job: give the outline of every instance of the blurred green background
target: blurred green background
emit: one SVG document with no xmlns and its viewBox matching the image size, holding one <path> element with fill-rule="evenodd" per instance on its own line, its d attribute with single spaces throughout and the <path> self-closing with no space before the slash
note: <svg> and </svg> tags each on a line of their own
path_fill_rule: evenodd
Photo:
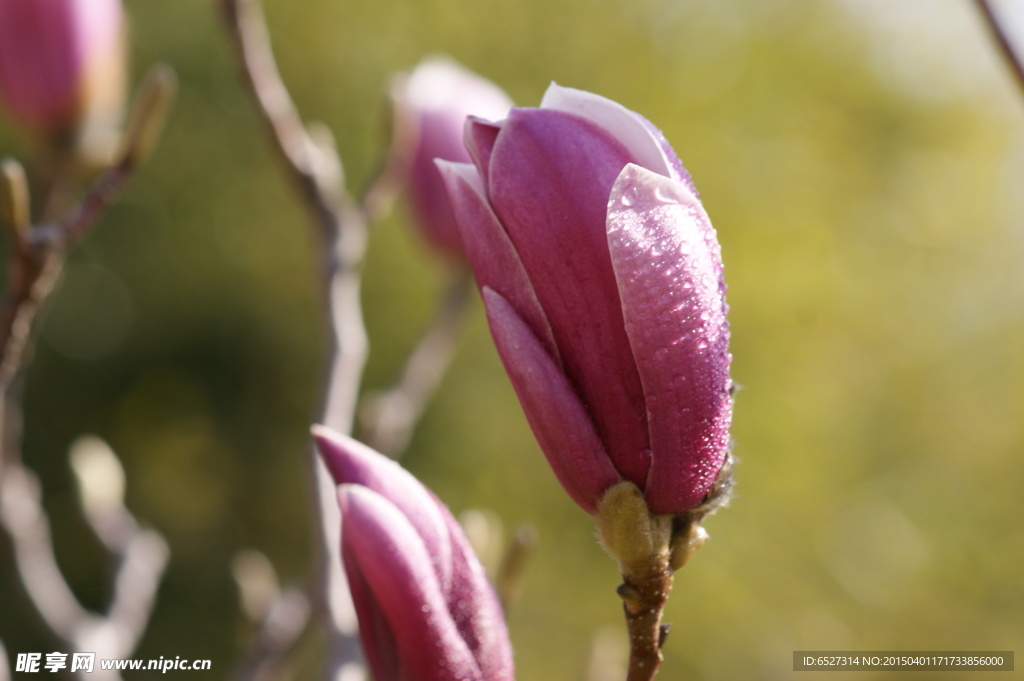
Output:
<svg viewBox="0 0 1024 681">
<path fill-rule="evenodd" d="M 793 650 L 1007 650 L 1024 640 L 1024 104 L 967 0 L 531 0 L 520 2 L 353 0 L 265 1 L 279 65 L 306 119 L 323 121 L 334 130 L 352 189 L 362 189 L 385 151 L 387 79 L 440 51 L 499 83 L 521 105 L 536 105 L 550 80 L 609 96 L 659 125 L 691 172 L 723 243 L 733 333 L 737 494 L 731 506 L 705 523 L 713 539 L 677 579 L 666 617 L 672 624 L 662 679 L 817 679 L 790 670 Z M 239 611 L 229 563 L 238 550 L 253 547 L 269 555 L 285 579 L 306 575 L 311 554 L 304 460 L 322 364 L 314 242 L 235 75 L 227 43 L 210 2 L 127 0 L 135 77 L 156 61 L 169 62 L 181 78 L 180 98 L 160 148 L 96 231 L 71 255 L 64 284 L 42 322 L 40 347 L 27 379 L 26 461 L 43 479 L 61 565 L 83 603 L 102 607 L 108 565 L 80 517 L 66 453 L 72 439 L 95 432 L 112 444 L 127 468 L 129 508 L 168 537 L 173 556 L 154 618 L 137 657 L 210 658 L 214 672 L 189 677 L 223 678 L 252 630 Z M 596 632 L 622 626 L 615 566 L 596 545 L 590 520 L 555 484 L 505 378 L 476 300 L 461 349 L 403 462 L 458 513 L 473 506 L 494 509 L 507 524 L 534 523 L 542 539 L 509 622 L 521 681 L 582 679 Z M 365 387 L 388 385 L 428 318 L 448 273 L 410 232 L 407 213 L 400 209 L 373 232 L 363 295 L 372 347 Z M 0 636 L 11 654 L 52 649 L 12 580 L 6 543 L 0 554 Z M 28 142 L 5 123 L 0 129 L 0 153 L 28 157 Z M 829 674 L 820 678 L 897 679 L 905 674 Z M 943 680 L 975 678 L 975 673 L 943 673 Z"/>
</svg>

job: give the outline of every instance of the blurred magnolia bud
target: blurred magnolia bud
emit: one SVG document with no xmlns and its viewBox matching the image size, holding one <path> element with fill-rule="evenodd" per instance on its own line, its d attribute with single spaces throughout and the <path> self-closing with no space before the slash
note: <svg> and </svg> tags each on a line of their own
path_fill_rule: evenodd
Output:
<svg viewBox="0 0 1024 681">
<path fill-rule="evenodd" d="M 125 482 L 124 470 L 115 454 L 106 442 L 95 436 L 83 436 L 74 441 L 70 449 L 70 461 L 77 481 L 85 512 L 90 518 L 101 517 L 122 507 L 124 502 Z"/>
<path fill-rule="evenodd" d="M 123 15 L 121 0 L 0 0 L 0 97 L 13 117 L 24 126 L 53 138 L 66 138 L 90 127 L 96 122 L 119 118 L 124 89 Z"/>
<path fill-rule="evenodd" d="M 395 128 L 390 170 L 406 188 L 418 224 L 425 239 L 438 250 L 459 259 L 464 258 L 463 249 L 441 176 L 433 159 L 470 163 L 471 159 L 463 141 L 466 120 L 469 115 L 498 120 L 504 118 L 513 104 L 508 96 L 494 84 L 447 58 L 435 57 L 421 62 L 411 73 L 396 78 L 391 94 L 395 112 L 394 119 Z"/>
</svg>

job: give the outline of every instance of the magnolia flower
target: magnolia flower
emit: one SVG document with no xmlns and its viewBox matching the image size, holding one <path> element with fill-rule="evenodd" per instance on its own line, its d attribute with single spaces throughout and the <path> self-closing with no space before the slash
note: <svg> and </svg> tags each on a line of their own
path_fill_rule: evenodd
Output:
<svg viewBox="0 0 1024 681">
<path fill-rule="evenodd" d="M 465 136 L 473 164 L 440 163 L 467 254 L 480 286 L 495 343 L 533 431 L 561 484 L 582 508 L 594 514 L 605 491 L 623 480 L 636 484 L 653 514 L 680 514 L 702 505 L 727 457 L 732 406 L 725 293 L 719 243 L 689 176 L 659 131 L 645 119 L 606 98 L 552 84 L 538 108 L 514 108 L 503 121 L 469 120 Z"/>
<path fill-rule="evenodd" d="M 508 96 L 494 84 L 447 58 L 436 57 L 425 60 L 408 75 L 397 79 L 391 93 L 395 114 L 395 141 L 392 152 L 393 166 L 407 188 L 416 219 L 427 242 L 442 252 L 462 259 L 463 249 L 440 175 L 434 163 L 435 158 L 468 163 L 470 159 L 463 143 L 463 133 L 466 117 L 471 115 L 500 118 L 505 116 L 512 105 Z"/>
<path fill-rule="evenodd" d="M 355 440 L 322 428 L 314 429 L 314 438 L 338 487 L 342 515 L 342 557 L 357 614 L 365 653 L 376 681 L 513 681 L 512 655 L 502 611 L 494 591 L 462 531 L 450 512 L 428 489 L 397 464 Z"/>
<path fill-rule="evenodd" d="M 120 0 L 0 0 L 0 94 L 13 116 L 26 126 L 49 133 L 60 133 L 74 128 L 86 112 L 120 106 L 123 82 L 122 7 Z"/>
</svg>

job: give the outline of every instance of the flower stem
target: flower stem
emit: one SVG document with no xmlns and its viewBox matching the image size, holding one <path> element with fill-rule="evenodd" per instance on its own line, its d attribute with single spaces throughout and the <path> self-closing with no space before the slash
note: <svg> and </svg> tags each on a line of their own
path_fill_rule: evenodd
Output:
<svg viewBox="0 0 1024 681">
<path fill-rule="evenodd" d="M 668 626 L 661 623 L 663 610 L 673 583 L 673 573 L 669 554 L 660 554 L 640 563 L 623 564 L 623 584 L 618 587 L 618 594 L 622 598 L 630 644 L 630 654 L 627 681 L 649 681 L 654 678 L 662 660 L 661 648 L 668 631 Z"/>
</svg>

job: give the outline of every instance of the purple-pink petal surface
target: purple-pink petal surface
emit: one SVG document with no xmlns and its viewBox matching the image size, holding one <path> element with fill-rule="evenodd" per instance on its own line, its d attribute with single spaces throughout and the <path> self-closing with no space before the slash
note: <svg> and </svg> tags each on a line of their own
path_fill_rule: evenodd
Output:
<svg viewBox="0 0 1024 681">
<path fill-rule="evenodd" d="M 89 79 L 99 75 L 94 71 L 116 50 L 122 28 L 122 9 L 120 0 L 0 0 L 0 93 L 11 112 L 24 123 L 42 128 L 52 128 L 67 124 L 82 105 Z"/>
<path fill-rule="evenodd" d="M 415 529 L 402 512 L 379 494 L 359 485 L 343 485 L 338 492 L 342 510 L 343 554 L 347 569 L 357 574 L 356 585 L 365 584 L 368 592 L 358 598 L 364 605 L 380 612 L 387 624 L 397 656 L 398 675 L 392 681 L 449 681 L 456 679 L 484 681 L 473 655 L 450 615 L 446 599 L 431 564 L 431 556 Z M 374 665 L 375 673 L 380 673 L 390 663 L 382 660 Z"/>
<path fill-rule="evenodd" d="M 595 425 L 617 470 L 627 479 L 644 479 L 650 466 L 640 380 L 630 354 L 604 231 L 607 197 L 621 168 L 632 160 L 626 148 L 604 130 L 571 114 L 541 109 L 513 109 L 502 128 L 490 156 L 488 195 L 495 212 L 517 250 L 551 326 L 565 371 L 594 417 Z"/>
<path fill-rule="evenodd" d="M 449 255 L 462 258 L 462 245 L 441 177 L 434 163 L 435 159 L 469 163 L 471 158 L 463 143 L 464 125 L 468 115 L 502 118 L 512 105 L 511 99 L 494 84 L 447 58 L 433 57 L 425 60 L 406 77 L 398 79 L 392 93 L 396 111 L 396 147 L 395 154 L 405 179 L 416 218 L 428 242 Z"/>
<path fill-rule="evenodd" d="M 512 681 L 514 668 L 506 624 L 498 598 L 461 528 L 446 506 L 429 490 L 398 464 L 351 438 L 322 427 L 314 427 L 314 438 L 332 476 L 343 491 L 343 554 L 368 658 L 395 650 L 409 632 L 406 627 L 430 627 L 439 622 L 450 622 L 468 652 L 482 681 Z M 375 599 L 375 592 L 360 585 L 371 584 L 375 578 L 362 573 L 368 563 L 352 563 L 356 553 L 398 563 L 397 571 L 404 560 L 420 560 L 436 584 L 443 608 L 439 610 L 433 601 L 420 604 L 429 608 L 418 615 L 415 609 L 406 612 L 400 626 L 391 620 L 399 611 L 384 609 Z M 409 527 L 422 551 L 412 558 L 395 556 L 387 546 L 370 549 L 374 533 L 383 531 L 393 526 L 403 532 L 403 541 L 410 541 Z M 366 490 L 395 512 L 375 513 L 376 520 L 372 524 L 365 515 L 350 517 L 344 512 L 346 503 L 351 504 L 352 490 Z M 417 681 L 434 677 L 412 675 L 398 677 L 386 676 L 380 681 Z M 349 523 L 363 522 L 363 530 L 371 533 L 360 537 L 349 533 Z M 371 511 L 381 506 L 374 502 L 364 506 Z M 392 567 L 379 566 L 372 569 L 388 572 Z M 384 659 L 375 665 L 386 667 L 390 663 Z M 433 635 L 447 637 L 446 629 Z M 424 599 L 432 593 L 423 592 Z"/>
<path fill-rule="evenodd" d="M 539 341 L 507 301 L 495 291 L 485 288 L 483 294 L 489 322 L 498 351 L 529 422 L 555 474 L 567 492 L 584 510 L 593 513 L 603 492 L 621 479 L 614 467 L 585 407 L 567 378 Z"/>
<path fill-rule="evenodd" d="M 727 452 L 731 409 L 728 342 L 729 338 L 719 245 L 701 204 L 685 185 L 635 165 L 627 165 L 616 182 L 609 200 L 607 237 L 623 306 L 626 328 L 645 392 L 653 462 L 643 490 L 653 513 L 663 513 L 699 505 L 712 484 Z"/>
<path fill-rule="evenodd" d="M 604 97 L 551 84 L 539 109 L 512 109 L 506 119 L 497 122 L 469 119 L 465 139 L 475 168 L 452 164 L 446 171 L 446 183 L 469 259 L 484 297 L 493 338 L 531 426 L 558 479 L 573 499 L 590 513 L 606 488 L 625 478 L 638 486 L 655 514 L 680 514 L 701 504 L 727 456 L 731 416 L 729 335 L 719 246 L 690 177 L 661 132 L 645 118 Z"/>
</svg>

